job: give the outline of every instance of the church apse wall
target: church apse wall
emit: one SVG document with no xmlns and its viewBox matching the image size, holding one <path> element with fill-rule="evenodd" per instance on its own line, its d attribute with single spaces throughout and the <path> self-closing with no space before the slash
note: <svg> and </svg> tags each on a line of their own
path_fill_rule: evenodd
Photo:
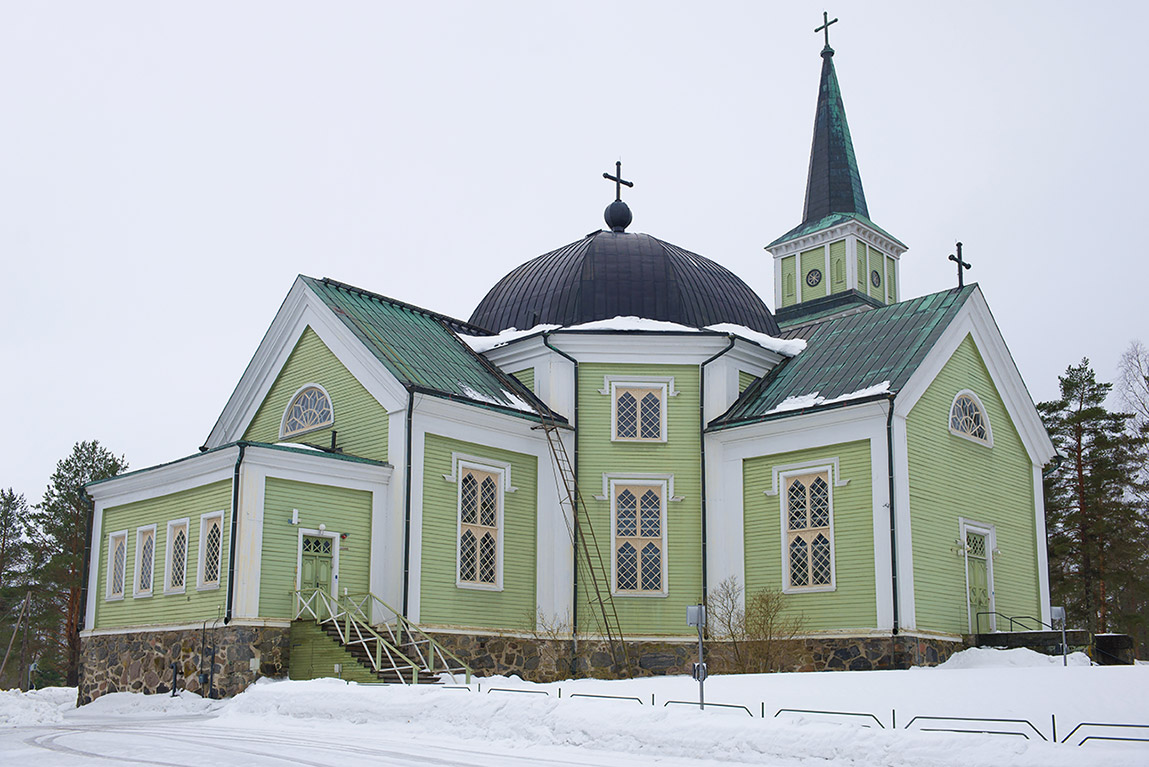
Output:
<svg viewBox="0 0 1149 767">
<path fill-rule="evenodd" d="M 970 633 L 970 604 L 967 592 L 967 566 L 973 566 L 975 582 L 980 568 L 991 578 L 995 610 L 1009 616 L 1040 616 L 1034 488 L 1034 468 L 972 338 L 967 335 L 907 417 L 910 496 L 914 558 L 915 609 L 918 629 L 959 635 Z M 984 409 L 992 444 L 954 434 L 950 427 L 951 412 L 959 392 L 972 391 Z M 966 541 L 960 520 L 993 526 L 994 542 L 977 534 L 985 528 L 967 528 L 974 535 L 967 541 L 977 546 L 986 545 L 986 550 L 973 552 L 974 562 L 967 562 Z"/>
<path fill-rule="evenodd" d="M 868 439 L 746 459 L 743 463 L 745 560 L 745 589 L 748 594 L 763 588 L 782 592 L 786 614 L 801 618 L 803 633 L 833 630 L 869 630 L 877 627 L 874 546 L 874 508 L 871 467 L 871 445 Z"/>
<path fill-rule="evenodd" d="M 610 364 L 584 363 L 579 365 L 579 405 L 578 436 L 579 483 L 605 565 L 615 571 L 600 575 L 601 588 L 613 588 L 614 602 L 623 631 L 635 637 L 689 635 L 684 619 L 686 606 L 698 603 L 702 595 L 700 497 L 699 368 L 695 365 Z M 640 401 L 649 394 L 657 396 L 665 423 L 643 440 L 641 423 L 633 427 L 635 438 L 618 438 L 618 420 L 630 417 L 624 405 L 621 417 L 618 403 L 628 390 L 636 395 L 639 421 L 647 415 Z M 587 584 L 579 585 L 580 630 L 592 631 Z M 634 549 L 623 550 L 629 539 Z"/>
</svg>

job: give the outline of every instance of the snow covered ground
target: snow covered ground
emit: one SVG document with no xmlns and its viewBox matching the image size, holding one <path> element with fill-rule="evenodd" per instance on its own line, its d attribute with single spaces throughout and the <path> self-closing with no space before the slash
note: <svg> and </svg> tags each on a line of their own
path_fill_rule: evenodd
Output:
<svg viewBox="0 0 1149 767">
<path fill-rule="evenodd" d="M 476 680 L 468 687 L 361 686 L 334 680 L 258 683 L 231 701 L 209 701 L 193 696 L 113 694 L 74 710 L 75 690 L 62 688 L 27 693 L 0 692 L 0 765 L 146 764 L 159 765 L 494 765 L 705 765 L 739 763 L 774 765 L 1052 765 L 1149 765 L 1149 743 L 1106 740 L 1113 737 L 1149 739 L 1149 728 L 1100 726 L 1092 723 L 1149 725 L 1149 667 L 1090 667 L 1084 655 L 1070 656 L 1070 666 L 1026 650 L 968 650 L 938 668 L 902 671 L 716 676 L 706 682 L 708 709 L 697 710 L 698 684 L 683 676 L 606 682 L 586 679 L 540 686 L 504 676 Z"/>
</svg>

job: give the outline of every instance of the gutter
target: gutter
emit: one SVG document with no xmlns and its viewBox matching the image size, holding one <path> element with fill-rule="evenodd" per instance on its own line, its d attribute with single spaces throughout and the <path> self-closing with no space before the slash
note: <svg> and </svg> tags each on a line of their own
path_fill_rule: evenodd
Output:
<svg viewBox="0 0 1149 767">
<path fill-rule="evenodd" d="M 729 333 L 727 346 L 701 363 L 699 367 L 700 371 L 699 389 L 700 393 L 699 409 L 700 439 L 700 511 L 701 533 L 701 603 L 706 605 L 708 592 L 708 578 L 707 574 L 708 556 L 707 522 L 706 463 L 705 431 L 706 427 L 705 412 L 705 366 L 729 352 L 735 345 L 737 336 Z"/>
<path fill-rule="evenodd" d="M 899 592 L 897 550 L 897 541 L 895 507 L 895 484 L 893 438 L 893 422 L 895 393 L 890 393 L 888 397 L 887 432 L 889 495 L 890 534 L 891 554 L 891 578 L 893 605 L 893 623 L 892 632 L 893 636 L 898 636 L 900 619 L 899 612 Z"/>
<path fill-rule="evenodd" d="M 410 554 L 411 520 L 412 436 L 412 430 L 415 387 L 408 384 L 408 402 L 406 417 L 405 475 L 404 484 L 404 534 L 403 549 L 402 614 L 406 619 L 409 609 Z"/>
<path fill-rule="evenodd" d="M 579 539 L 578 510 L 572 498 L 572 519 L 574 567 L 572 569 L 572 605 L 571 609 L 572 621 L 571 633 L 573 648 L 571 663 L 572 678 L 574 674 L 577 655 L 578 611 L 578 543 Z M 543 345 L 571 362 L 574 368 L 573 377 L 573 402 L 572 425 L 575 430 L 574 449 L 572 460 L 572 468 L 577 488 L 579 461 L 579 442 L 577 432 L 579 405 L 579 393 L 578 378 L 579 362 L 574 357 L 551 344 L 549 338 L 553 330 L 542 333 Z"/>
<path fill-rule="evenodd" d="M 237 543 L 236 539 L 238 523 L 238 510 L 240 494 L 240 470 L 248 442 L 239 441 L 237 459 L 234 467 L 233 480 L 233 493 L 231 511 L 231 526 L 229 541 L 228 572 L 228 584 L 224 625 L 230 624 L 233 616 L 233 607 L 235 575 L 235 556 Z"/>
<path fill-rule="evenodd" d="M 1047 469 L 1043 469 L 1042 474 L 1043 481 L 1061 469 L 1062 464 L 1066 457 L 1059 453 L 1055 453 L 1051 461 L 1053 465 Z"/>
</svg>

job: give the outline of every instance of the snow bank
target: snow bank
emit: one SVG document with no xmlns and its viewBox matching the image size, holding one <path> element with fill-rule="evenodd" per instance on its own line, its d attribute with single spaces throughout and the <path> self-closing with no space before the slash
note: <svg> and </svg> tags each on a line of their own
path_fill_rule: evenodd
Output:
<svg viewBox="0 0 1149 767">
<path fill-rule="evenodd" d="M 1029 668 L 1043 668 L 1051 666 L 1064 666 L 1062 656 L 1050 656 L 1025 648 L 1004 649 L 982 648 L 970 648 L 952 655 L 946 662 L 939 665 L 937 669 Z M 1081 651 L 1067 655 L 1068 666 L 1092 666 L 1090 658 Z"/>
<path fill-rule="evenodd" d="M 217 701 L 203 698 L 195 693 L 181 691 L 175 696 L 168 694 L 141 695 L 137 693 L 123 692 L 106 694 L 77 710 L 77 716 L 104 718 L 108 717 L 129 718 L 127 717 L 203 714 L 226 705 L 226 701 Z"/>
<path fill-rule="evenodd" d="M 50 687 L 42 689 L 23 692 L 16 690 L 0 690 L 0 726 L 30 726 L 63 722 L 63 712 L 75 709 L 78 689 L 70 687 Z"/>
</svg>

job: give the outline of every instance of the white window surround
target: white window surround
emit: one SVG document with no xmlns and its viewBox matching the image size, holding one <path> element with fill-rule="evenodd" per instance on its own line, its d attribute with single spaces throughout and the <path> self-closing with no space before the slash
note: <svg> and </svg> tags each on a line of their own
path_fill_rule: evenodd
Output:
<svg viewBox="0 0 1149 767">
<path fill-rule="evenodd" d="M 451 452 L 451 474 L 442 475 L 444 480 L 453 483 L 457 483 L 460 475 L 459 467 L 460 463 L 484 471 L 494 472 L 501 475 L 501 485 L 503 492 L 508 493 L 516 492 L 518 488 L 511 485 L 511 476 L 512 464 L 508 462 L 480 457 L 458 452 Z"/>
<path fill-rule="evenodd" d="M 964 389 L 956 393 L 947 414 L 947 426 L 951 434 L 962 438 L 984 447 L 993 447 L 993 440 L 992 429 L 986 408 L 976 393 L 968 389 Z M 952 423 L 953 419 L 954 409 L 959 399 L 964 396 L 970 398 L 980 411 L 981 421 L 986 433 L 986 439 L 982 440 L 972 435 L 954 428 Z"/>
<path fill-rule="evenodd" d="M 839 459 L 835 457 L 784 464 L 775 465 L 772 470 L 772 488 L 763 492 L 768 496 L 778 496 L 780 492 L 780 477 L 784 480 L 785 476 L 814 472 L 820 469 L 831 468 L 830 476 L 832 487 L 844 487 L 849 484 L 850 479 L 842 479 L 839 467 Z"/>
<path fill-rule="evenodd" d="M 989 587 L 989 609 L 990 633 L 996 631 L 996 615 L 992 614 L 995 610 L 994 560 L 1000 553 L 997 547 L 995 525 L 976 521 L 961 517 L 959 521 L 959 540 L 961 547 L 966 588 L 965 593 L 965 598 L 970 631 L 974 631 L 974 618 L 969 609 L 969 580 L 968 551 L 966 546 L 967 532 L 985 536 L 986 550 L 987 583 Z"/>
<path fill-rule="evenodd" d="M 279 432 L 279 439 L 294 437 L 329 428 L 333 426 L 335 422 L 334 407 L 332 399 L 324 387 L 316 383 L 307 383 L 302 386 L 291 396 L 282 416 Z M 310 389 L 318 390 L 326 399 L 330 414 L 330 418 L 324 422 L 308 428 L 287 433 L 286 427 L 290 413 L 300 395 Z"/>
<path fill-rule="evenodd" d="M 828 484 L 829 504 L 830 581 L 831 583 L 811 586 L 792 586 L 790 579 L 789 541 L 790 535 L 787 500 L 784 495 L 779 499 L 780 515 L 782 582 L 784 594 L 803 594 L 836 591 L 836 565 L 834 527 L 833 488 L 838 485 L 832 480 L 836 476 L 837 458 L 833 461 L 807 462 L 812 465 L 781 471 L 775 470 L 775 475 L 784 484 L 788 478 L 824 472 L 832 479 Z"/>
<path fill-rule="evenodd" d="M 598 390 L 600 394 L 609 396 L 611 400 L 611 440 L 619 442 L 637 442 L 646 443 L 667 441 L 667 423 L 668 399 L 679 395 L 679 391 L 675 389 L 674 376 L 641 376 L 605 375 L 603 388 Z M 617 436 L 618 388 L 652 389 L 660 392 L 660 434 L 658 438 L 627 437 L 621 438 Z"/>
<path fill-rule="evenodd" d="M 106 593 L 105 597 L 107 601 L 119 601 L 123 599 L 126 586 L 127 540 L 127 529 L 111 533 L 108 537 L 108 543 L 106 569 Z M 117 544 L 123 545 L 124 557 L 119 563 L 119 574 L 120 588 L 118 592 L 113 590 L 115 580 L 116 554 Z"/>
<path fill-rule="evenodd" d="M 664 475 L 669 479 L 655 480 L 648 475 L 641 479 L 639 475 L 612 475 L 609 484 L 611 539 L 610 557 L 611 561 L 610 587 L 612 596 L 631 598 L 665 598 L 668 594 L 668 576 L 667 531 L 668 524 L 667 501 L 673 479 L 672 475 Z M 649 487 L 658 489 L 660 500 L 660 561 L 661 569 L 659 590 L 643 591 L 620 591 L 617 587 L 617 501 L 615 489 L 617 485 L 633 487 Z"/>
<path fill-rule="evenodd" d="M 639 485 L 652 485 L 661 484 L 665 485 L 664 502 L 680 502 L 686 497 L 674 495 L 674 475 L 666 473 L 630 473 L 602 473 L 602 494 L 594 496 L 595 500 L 606 501 L 613 499 L 613 486 L 616 481 L 624 484 Z"/>
<path fill-rule="evenodd" d="M 164 594 L 184 594 L 186 589 L 186 582 L 187 562 L 189 551 L 188 543 L 190 539 L 190 518 L 185 517 L 180 519 L 172 520 L 167 523 L 167 531 L 165 544 L 166 552 L 164 563 Z M 176 533 L 182 526 L 185 536 L 183 559 L 183 584 L 175 586 L 172 585 L 173 563 L 173 544 Z"/>
<path fill-rule="evenodd" d="M 135 563 L 134 571 L 135 575 L 133 596 L 137 598 L 149 597 L 153 594 L 155 567 L 156 562 L 155 541 L 156 524 L 137 528 Z M 151 560 L 148 564 L 149 574 L 147 589 L 141 589 L 140 584 L 143 579 L 144 567 L 143 555 L 146 538 L 150 535 L 151 544 Z"/>
<path fill-rule="evenodd" d="M 452 481 L 456 481 L 458 485 L 456 496 L 456 546 L 455 567 L 457 588 L 490 591 L 503 591 L 504 531 L 504 494 L 509 483 L 509 463 L 460 456 L 456 461 L 453 453 L 453 470 Z M 494 584 L 462 580 L 460 571 L 462 538 L 464 534 L 462 516 L 462 474 L 467 469 L 495 475 L 499 491 L 496 497 L 496 571 Z"/>
<path fill-rule="evenodd" d="M 296 592 L 301 590 L 303 540 L 305 536 L 332 539 L 332 562 L 331 597 L 339 598 L 339 542 L 341 533 L 337 531 L 299 528 L 297 532 L 297 555 L 295 585 Z"/>
<path fill-rule="evenodd" d="M 197 562 L 197 591 L 218 589 L 222 581 L 222 569 L 224 562 L 224 528 L 223 524 L 224 510 L 204 514 L 200 516 L 199 551 Z M 215 581 L 209 583 L 205 582 L 205 571 L 207 563 L 207 537 L 213 523 L 218 521 L 220 533 L 219 540 L 219 548 L 216 554 L 217 559 L 216 566 L 217 573 Z"/>
</svg>

